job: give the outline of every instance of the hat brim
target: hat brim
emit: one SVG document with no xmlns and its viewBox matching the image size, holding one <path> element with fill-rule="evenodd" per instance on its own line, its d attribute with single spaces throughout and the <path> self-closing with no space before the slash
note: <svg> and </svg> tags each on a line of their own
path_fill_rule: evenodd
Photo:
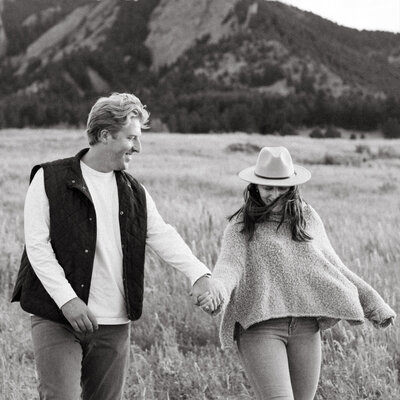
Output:
<svg viewBox="0 0 400 400">
<path fill-rule="evenodd" d="M 275 178 L 277 179 L 264 178 L 256 175 L 254 171 L 255 171 L 256 166 L 249 167 L 239 172 L 239 177 L 244 180 L 248 182 L 256 184 L 265 185 L 285 187 L 293 186 L 302 184 L 310 180 L 311 176 L 311 172 L 305 168 L 298 165 L 294 165 L 294 175 L 288 178 Z"/>
</svg>

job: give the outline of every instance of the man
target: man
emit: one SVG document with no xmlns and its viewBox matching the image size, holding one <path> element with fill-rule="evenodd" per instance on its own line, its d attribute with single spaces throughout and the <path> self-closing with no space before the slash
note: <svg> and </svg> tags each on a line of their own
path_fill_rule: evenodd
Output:
<svg viewBox="0 0 400 400">
<path fill-rule="evenodd" d="M 112 400 L 121 398 L 127 369 L 130 336 L 129 321 L 139 319 L 142 311 L 145 246 L 149 245 L 166 261 L 186 275 L 193 285 L 192 291 L 194 298 L 209 291 L 211 311 L 219 306 L 219 295 L 211 280 L 209 269 L 196 258 L 175 230 L 162 220 L 150 195 L 142 185 L 126 172 L 133 154 L 141 151 L 141 129 L 147 127 L 149 114 L 138 98 L 130 94 L 114 94 L 109 97 L 100 98 L 93 107 L 88 117 L 87 132 L 90 148 L 81 150 L 76 156 L 35 166 L 32 170 L 24 210 L 25 249 L 12 300 L 20 302 L 22 308 L 31 314 L 33 343 L 39 381 L 40 399 L 77 400 L 82 392 L 83 399 Z"/>
</svg>

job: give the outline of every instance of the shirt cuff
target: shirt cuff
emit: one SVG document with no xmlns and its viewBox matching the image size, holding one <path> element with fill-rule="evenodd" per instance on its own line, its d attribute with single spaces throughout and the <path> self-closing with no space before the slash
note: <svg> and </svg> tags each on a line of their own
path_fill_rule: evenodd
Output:
<svg viewBox="0 0 400 400">
<path fill-rule="evenodd" d="M 211 277 L 211 273 L 207 273 L 201 276 L 194 282 L 192 286 L 194 286 L 197 282 L 199 280 L 204 277 L 208 277 L 209 278 Z"/>
<path fill-rule="evenodd" d="M 61 307 L 74 298 L 78 297 L 74 290 L 73 290 L 71 286 L 70 286 L 68 287 L 67 287 L 63 290 L 58 292 L 56 295 L 52 296 L 53 299 L 59 308 L 61 309 Z"/>
<path fill-rule="evenodd" d="M 197 259 L 196 267 L 198 267 L 186 273 L 186 274 L 189 279 L 192 286 L 202 277 L 207 275 L 211 276 L 211 272 L 203 263 L 198 260 Z"/>
</svg>

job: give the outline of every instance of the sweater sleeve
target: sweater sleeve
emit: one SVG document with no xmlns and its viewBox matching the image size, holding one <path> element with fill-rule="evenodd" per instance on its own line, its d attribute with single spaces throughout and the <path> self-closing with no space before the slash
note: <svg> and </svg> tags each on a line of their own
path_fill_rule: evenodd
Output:
<svg viewBox="0 0 400 400">
<path fill-rule="evenodd" d="M 316 231 L 321 248 L 324 255 L 345 277 L 355 285 L 358 291 L 360 303 L 364 311 L 365 318 L 369 320 L 377 327 L 385 327 L 389 325 L 395 317 L 396 313 L 391 308 L 383 299 L 378 292 L 345 265 L 337 254 L 332 246 L 328 237 L 323 223 L 317 212 L 310 207 L 314 219 L 316 223 Z"/>
<path fill-rule="evenodd" d="M 240 232 L 241 225 L 232 221 L 226 228 L 223 235 L 221 249 L 217 262 L 213 271 L 212 276 L 222 287 L 222 292 L 224 296 L 224 305 L 228 303 L 233 291 L 238 285 L 244 270 L 246 258 L 246 248 L 247 248 L 245 235 Z"/>
</svg>

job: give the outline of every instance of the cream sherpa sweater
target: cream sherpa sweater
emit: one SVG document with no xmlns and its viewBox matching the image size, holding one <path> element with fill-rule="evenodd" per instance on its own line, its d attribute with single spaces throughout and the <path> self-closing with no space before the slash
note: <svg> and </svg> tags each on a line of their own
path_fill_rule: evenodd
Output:
<svg viewBox="0 0 400 400">
<path fill-rule="evenodd" d="M 235 323 L 239 322 L 244 329 L 256 323 L 273 318 L 289 317 L 317 317 L 321 330 L 329 328 L 342 319 L 354 324 L 364 323 L 364 317 L 381 326 L 387 326 L 389 318 L 395 317 L 395 313 L 372 287 L 345 266 L 333 249 L 326 234 L 324 226 L 319 216 L 311 206 L 304 205 L 304 214 L 307 224 L 306 230 L 314 239 L 309 242 L 297 242 L 292 240 L 289 224 L 284 222 L 277 232 L 278 222 L 272 221 L 258 224 L 253 238 L 249 243 L 240 231 L 243 225 L 232 219 L 224 232 L 221 251 L 213 275 L 223 289 L 226 307 L 224 311 L 220 329 L 220 338 L 223 349 L 232 347 Z"/>
</svg>

